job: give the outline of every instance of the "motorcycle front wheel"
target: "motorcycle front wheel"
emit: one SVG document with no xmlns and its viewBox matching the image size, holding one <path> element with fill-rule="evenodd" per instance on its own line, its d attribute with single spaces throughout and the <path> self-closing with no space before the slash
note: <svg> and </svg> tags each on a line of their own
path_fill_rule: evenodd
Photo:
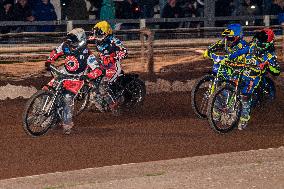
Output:
<svg viewBox="0 0 284 189">
<path fill-rule="evenodd" d="M 52 100 L 54 96 L 53 92 L 40 90 L 30 97 L 30 98 L 26 104 L 24 111 L 23 118 L 23 127 L 25 132 L 29 135 L 34 137 L 41 136 L 47 133 L 48 131 L 56 121 L 56 112 L 52 109 L 48 115 L 48 112 L 50 108 L 51 110 Z"/>
<path fill-rule="evenodd" d="M 210 125 L 213 130 L 219 133 L 226 133 L 234 129 L 238 125 L 240 118 L 242 108 L 242 104 L 240 99 L 236 93 L 235 88 L 236 87 L 231 84 L 227 84 L 219 88 L 211 95 L 209 99 L 207 112 L 209 125 Z"/>
</svg>

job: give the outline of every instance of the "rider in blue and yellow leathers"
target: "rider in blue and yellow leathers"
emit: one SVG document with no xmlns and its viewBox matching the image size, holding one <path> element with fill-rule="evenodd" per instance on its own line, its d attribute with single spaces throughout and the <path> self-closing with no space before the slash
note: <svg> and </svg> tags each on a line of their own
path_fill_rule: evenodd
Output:
<svg viewBox="0 0 284 189">
<path fill-rule="evenodd" d="M 229 79 L 231 70 L 230 71 L 228 68 L 222 67 L 220 71 L 220 66 L 219 62 L 223 60 L 226 57 L 231 61 L 233 62 L 237 62 L 244 61 L 244 55 L 248 50 L 248 44 L 243 38 L 243 33 L 242 26 L 239 24 L 231 24 L 227 26 L 227 27 L 222 33 L 222 39 L 211 45 L 209 47 L 204 53 L 204 57 L 212 59 L 214 62 L 213 69 L 213 73 L 221 72 L 221 73 L 224 78 L 225 79 Z M 220 55 L 213 53 L 219 50 L 220 50 L 226 53 L 226 56 Z"/>
<path fill-rule="evenodd" d="M 226 60 L 226 61 L 235 63 L 236 62 L 244 62 L 245 60 L 245 53 L 248 52 L 249 46 L 247 42 L 243 39 L 243 33 L 242 26 L 239 24 L 230 24 L 222 33 L 222 39 L 218 41 L 214 44 L 209 46 L 208 51 L 207 49 L 204 53 L 204 57 L 212 59 L 214 63 L 213 68 L 213 74 L 215 75 L 222 80 L 231 80 L 232 75 L 233 71 L 232 68 L 225 66 L 221 66 L 221 62 Z M 219 108 L 214 108 L 213 111 L 214 117 L 213 119 L 218 122 L 221 118 L 221 114 L 217 109 Z M 221 51 L 225 53 L 225 55 L 218 55 L 214 53 L 217 51 Z M 219 102 L 218 100 L 215 105 L 218 106 Z"/>
<path fill-rule="evenodd" d="M 242 110 L 240 120 L 238 127 L 240 130 L 244 129 L 247 125 L 250 118 L 250 115 L 252 100 L 251 96 L 262 80 L 265 82 L 265 77 L 262 76 L 268 71 L 273 75 L 277 77 L 280 73 L 280 67 L 277 61 L 277 57 L 275 51 L 273 40 L 274 40 L 274 32 L 270 29 L 266 28 L 257 33 L 254 37 L 254 39 L 250 45 L 247 52 L 246 51 L 245 62 L 246 64 L 253 65 L 243 73 L 241 88 L 241 98 L 243 107 Z M 271 94 L 274 95 L 276 94 Z"/>
<path fill-rule="evenodd" d="M 213 72 L 217 72 L 220 66 L 217 62 L 225 61 L 234 63 L 249 64 L 253 66 L 245 71 L 243 77 L 241 84 L 241 99 L 243 107 L 241 113 L 240 121 L 238 127 L 241 130 L 246 127 L 250 118 L 251 104 L 251 96 L 253 93 L 255 88 L 257 88 L 260 82 L 265 77 L 262 77 L 267 71 L 276 76 L 280 74 L 280 67 L 277 62 L 277 58 L 273 42 L 274 38 L 274 34 L 272 30 L 267 28 L 262 30 L 256 34 L 253 41 L 248 46 L 247 42 L 242 39 L 242 32 L 240 24 L 230 24 L 221 35 L 224 36 L 224 39 L 219 41 L 215 44 L 210 46 L 208 50 L 204 52 L 204 57 L 208 57 L 212 59 L 216 62 L 213 67 Z M 211 52 L 225 47 L 227 54 L 225 55 L 217 55 Z M 229 72 L 234 71 L 229 69 L 221 70 L 223 76 L 225 76 L 225 79 L 231 79 Z M 218 111 L 214 113 L 218 115 Z M 219 116 L 216 116 L 217 121 Z"/>
</svg>

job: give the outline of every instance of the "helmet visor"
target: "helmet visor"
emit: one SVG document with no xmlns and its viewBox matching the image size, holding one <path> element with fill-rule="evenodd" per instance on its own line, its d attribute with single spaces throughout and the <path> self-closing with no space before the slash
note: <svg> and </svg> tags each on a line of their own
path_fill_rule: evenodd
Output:
<svg viewBox="0 0 284 189">
<path fill-rule="evenodd" d="M 79 43 L 79 42 L 76 35 L 70 34 L 68 34 L 67 37 L 67 39 L 66 39 L 69 44 L 74 47 L 77 47 Z"/>
<path fill-rule="evenodd" d="M 95 38 L 99 39 L 100 40 L 104 38 L 105 37 L 105 33 L 100 29 L 99 28 L 95 28 L 93 32 Z"/>
<path fill-rule="evenodd" d="M 264 32 L 263 31 L 258 33 L 257 33 L 255 37 L 259 42 L 263 43 L 267 43 L 268 39 L 268 35 Z"/>
<path fill-rule="evenodd" d="M 227 41 L 232 42 L 234 42 L 236 39 L 236 37 L 234 36 L 226 36 Z"/>
</svg>

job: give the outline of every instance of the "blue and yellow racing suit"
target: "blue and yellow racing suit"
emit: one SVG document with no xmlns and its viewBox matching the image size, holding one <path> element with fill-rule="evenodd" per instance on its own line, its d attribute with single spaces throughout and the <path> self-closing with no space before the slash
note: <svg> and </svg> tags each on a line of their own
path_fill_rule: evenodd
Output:
<svg viewBox="0 0 284 189">
<path fill-rule="evenodd" d="M 267 71 L 276 76 L 280 74 L 280 67 L 278 63 L 277 62 L 277 57 L 273 47 L 272 47 L 266 51 L 260 52 L 258 51 L 255 43 L 252 43 L 248 49 L 247 55 L 245 56 L 246 64 L 252 65 L 252 66 L 245 70 L 242 77 L 241 86 L 242 101 L 243 107 L 241 114 L 241 121 L 245 121 L 248 122 L 250 118 L 250 115 L 252 99 L 251 96 L 255 90 L 259 85 L 261 81 L 265 83 L 265 77 L 262 76 L 267 73 Z M 272 95 L 276 95 L 274 94 L 269 94 Z"/>
<path fill-rule="evenodd" d="M 248 44 L 245 40 L 241 39 L 233 46 L 231 47 L 226 47 L 226 46 L 223 39 L 218 41 L 214 44 L 209 46 L 208 50 L 204 52 L 204 57 L 207 57 L 213 60 L 214 63 L 213 68 L 213 74 L 216 75 L 223 77 L 223 79 L 230 79 L 233 70 L 229 67 L 221 66 L 220 62 L 226 58 L 229 62 L 235 62 L 233 63 L 240 62 L 244 62 L 245 60 L 245 54 L 248 50 L 249 48 Z M 218 55 L 213 52 L 220 50 L 221 50 L 226 53 L 224 54 L 226 55 Z"/>
</svg>

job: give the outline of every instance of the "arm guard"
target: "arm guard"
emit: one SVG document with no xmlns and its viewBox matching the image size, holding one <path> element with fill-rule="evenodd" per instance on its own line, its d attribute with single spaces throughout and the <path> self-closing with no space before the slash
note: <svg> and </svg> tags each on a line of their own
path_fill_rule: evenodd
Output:
<svg viewBox="0 0 284 189">
<path fill-rule="evenodd" d="M 208 47 L 208 51 L 213 52 L 215 51 L 224 49 L 224 45 L 223 40 L 218 40 L 217 42 L 213 44 Z"/>
<path fill-rule="evenodd" d="M 268 70 L 271 74 L 275 76 L 279 76 L 280 74 L 280 66 L 277 61 L 277 56 L 270 53 L 267 54 L 267 58 L 266 62 L 268 62 Z"/>
<path fill-rule="evenodd" d="M 128 52 L 126 48 L 125 48 L 120 40 L 116 38 L 113 38 L 112 42 L 115 47 L 116 55 L 115 59 L 119 61 L 122 59 L 123 59 L 127 58 L 128 54 Z"/>
<path fill-rule="evenodd" d="M 61 56 L 65 54 L 64 53 L 62 49 L 64 43 L 62 43 L 62 44 L 53 50 L 51 52 L 47 60 L 47 62 L 53 63 L 55 61 Z"/>
<path fill-rule="evenodd" d="M 233 60 L 240 57 L 241 56 L 245 55 L 245 54 L 249 53 L 249 50 L 250 48 L 244 40 L 242 40 L 233 48 L 233 52 L 229 53 L 228 56 L 230 60 Z"/>
</svg>

